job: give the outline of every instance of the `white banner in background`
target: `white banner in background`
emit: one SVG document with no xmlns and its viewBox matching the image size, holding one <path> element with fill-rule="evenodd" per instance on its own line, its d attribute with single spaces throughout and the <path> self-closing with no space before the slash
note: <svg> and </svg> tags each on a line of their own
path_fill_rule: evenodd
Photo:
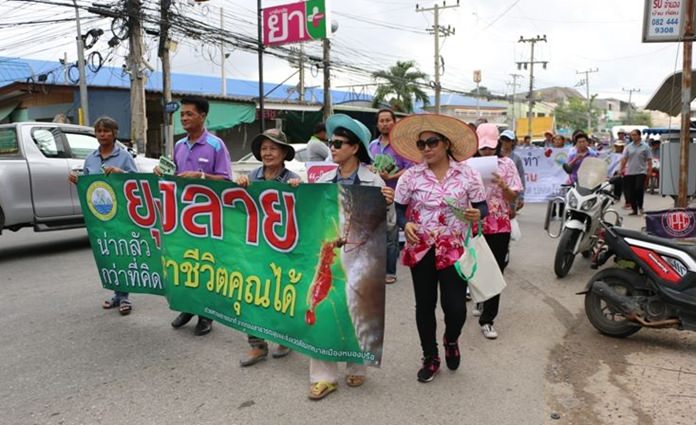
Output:
<svg viewBox="0 0 696 425">
<path fill-rule="evenodd" d="M 571 148 L 553 148 L 531 147 L 529 148 L 521 148 L 515 149 L 515 153 L 523 160 L 526 182 L 525 199 L 525 203 L 540 203 L 545 202 L 560 192 L 561 185 L 568 182 L 568 175 L 562 168 L 562 164 L 566 162 Z"/>
</svg>

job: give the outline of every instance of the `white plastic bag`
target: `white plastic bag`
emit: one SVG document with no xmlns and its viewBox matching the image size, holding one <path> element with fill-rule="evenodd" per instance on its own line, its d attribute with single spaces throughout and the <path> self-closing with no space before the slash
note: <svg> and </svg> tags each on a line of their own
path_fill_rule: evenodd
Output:
<svg viewBox="0 0 696 425">
<path fill-rule="evenodd" d="M 522 236 L 522 232 L 521 231 L 520 226 L 516 218 L 512 218 L 514 219 L 511 219 L 511 233 L 510 237 L 511 241 L 520 241 Z"/>
<path fill-rule="evenodd" d="M 464 254 L 455 264 L 455 268 L 460 276 L 464 279 L 467 280 L 472 298 L 476 303 L 481 303 L 501 293 L 506 286 L 505 280 L 496 260 L 485 239 L 481 231 L 482 226 L 479 224 L 479 232 L 477 236 L 469 239 L 469 231 L 466 238 Z M 475 264 L 471 265 L 472 260 Z"/>
</svg>

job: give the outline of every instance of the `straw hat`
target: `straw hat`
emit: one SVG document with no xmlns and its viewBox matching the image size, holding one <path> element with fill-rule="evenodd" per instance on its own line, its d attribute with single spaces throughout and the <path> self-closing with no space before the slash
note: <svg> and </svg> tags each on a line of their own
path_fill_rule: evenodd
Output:
<svg viewBox="0 0 696 425">
<path fill-rule="evenodd" d="M 451 116 L 432 114 L 418 114 L 409 116 L 399 121 L 390 132 L 390 143 L 395 151 L 404 158 L 413 162 L 421 162 L 423 154 L 417 149 L 416 142 L 422 133 L 428 131 L 440 134 L 450 140 L 452 154 L 457 161 L 463 161 L 473 156 L 477 149 L 478 144 L 476 133 L 464 122 Z"/>
</svg>

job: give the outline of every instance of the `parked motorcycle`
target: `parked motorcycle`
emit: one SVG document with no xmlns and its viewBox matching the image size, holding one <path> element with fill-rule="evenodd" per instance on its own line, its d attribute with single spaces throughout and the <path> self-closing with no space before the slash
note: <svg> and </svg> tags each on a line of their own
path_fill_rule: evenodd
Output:
<svg viewBox="0 0 696 425">
<path fill-rule="evenodd" d="M 614 214 L 614 224 L 621 225 L 621 218 L 618 212 L 610 207 L 614 204 L 613 187 L 607 180 L 607 162 L 597 158 L 585 158 L 578 170 L 578 181 L 568 189 L 563 202 L 559 202 L 558 198 L 550 201 L 545 222 L 545 227 L 550 237 L 560 237 L 554 260 L 554 272 L 560 278 L 565 277 L 568 273 L 572 266 L 576 255 L 580 252 L 586 258 L 591 256 L 599 239 L 599 221 Z M 558 234 L 553 234 L 549 229 L 554 209 L 559 210 L 564 209 L 562 216 L 561 229 Z"/>
<path fill-rule="evenodd" d="M 679 244 L 667 239 L 650 236 L 639 232 L 621 228 L 602 222 L 600 226 L 604 229 L 606 249 L 597 258 L 600 266 L 611 258 L 615 258 L 615 266 L 601 270 L 592 277 L 581 295 L 585 295 L 585 312 L 592 325 L 600 332 L 606 335 L 620 338 L 629 336 L 643 328 L 672 328 L 696 331 L 696 248 L 691 245 Z"/>
</svg>

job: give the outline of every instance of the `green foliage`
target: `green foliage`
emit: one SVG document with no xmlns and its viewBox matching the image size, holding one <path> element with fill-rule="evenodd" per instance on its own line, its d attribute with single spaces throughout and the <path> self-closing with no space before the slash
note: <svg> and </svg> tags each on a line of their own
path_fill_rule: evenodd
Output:
<svg viewBox="0 0 696 425">
<path fill-rule="evenodd" d="M 576 129 L 583 129 L 587 132 L 587 120 L 588 108 L 586 100 L 579 98 L 569 98 L 568 102 L 563 102 L 557 106 L 554 112 L 556 119 L 556 125 L 561 128 Z M 592 126 L 596 127 L 600 113 L 599 109 L 593 106 L 591 110 L 591 118 Z"/>
<path fill-rule="evenodd" d="M 631 114 L 630 124 L 637 125 L 644 125 L 652 128 L 652 121 L 650 113 L 646 111 L 638 111 Z"/>
<path fill-rule="evenodd" d="M 418 70 L 415 66 L 415 61 L 407 61 L 405 62 L 397 61 L 396 65 L 392 66 L 387 71 L 377 71 L 372 74 L 373 78 L 377 80 L 384 80 L 377 88 L 373 102 L 373 107 L 378 107 L 380 103 L 387 102 L 396 111 L 404 112 L 408 113 L 413 112 L 414 100 L 428 104 L 429 100 L 427 94 L 421 89 L 425 84 L 426 74 Z"/>
</svg>

